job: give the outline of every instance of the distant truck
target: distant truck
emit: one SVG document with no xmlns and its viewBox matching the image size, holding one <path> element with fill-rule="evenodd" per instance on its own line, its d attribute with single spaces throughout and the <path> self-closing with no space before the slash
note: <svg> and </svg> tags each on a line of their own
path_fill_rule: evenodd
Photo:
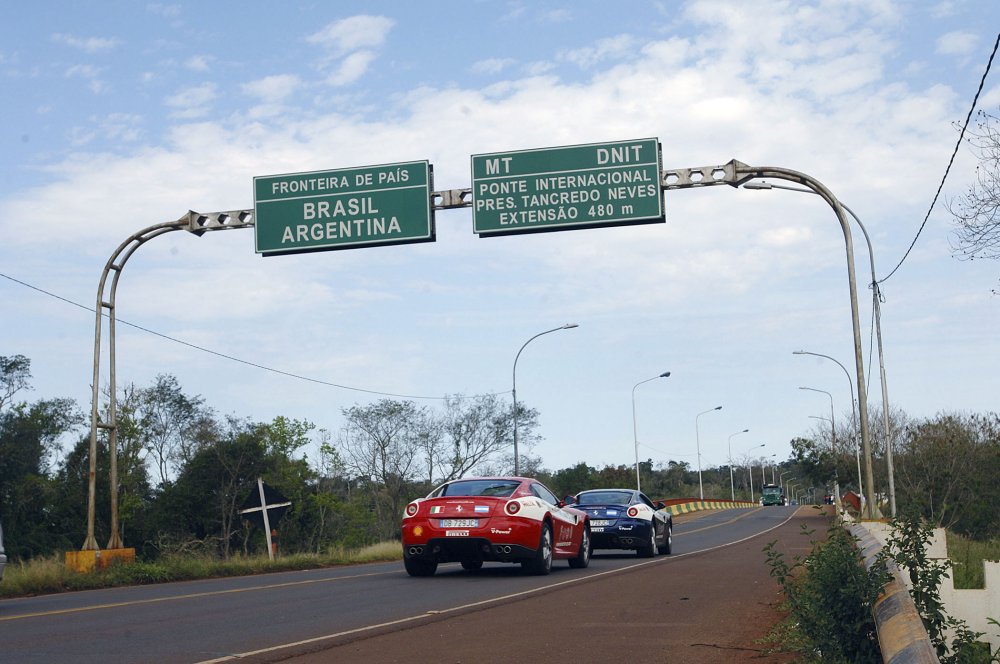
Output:
<svg viewBox="0 0 1000 664">
<path fill-rule="evenodd" d="M 762 499 L 761 503 L 763 506 L 778 505 L 784 506 L 787 503 L 781 487 L 774 484 L 765 484 L 762 490 Z"/>
</svg>

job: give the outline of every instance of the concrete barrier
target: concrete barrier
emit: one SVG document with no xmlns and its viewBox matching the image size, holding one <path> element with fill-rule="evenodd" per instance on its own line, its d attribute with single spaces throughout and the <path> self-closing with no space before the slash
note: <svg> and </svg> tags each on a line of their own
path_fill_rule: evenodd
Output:
<svg viewBox="0 0 1000 664">
<path fill-rule="evenodd" d="M 886 664 L 924 664 L 939 663 L 938 658 L 914 603 L 897 567 L 891 561 L 887 564 L 892 577 L 873 607 L 873 614 L 883 659 Z M 847 529 L 859 540 L 858 546 L 861 551 L 866 569 L 870 569 L 875 562 L 882 547 L 865 526 L 856 523 Z"/>
</svg>

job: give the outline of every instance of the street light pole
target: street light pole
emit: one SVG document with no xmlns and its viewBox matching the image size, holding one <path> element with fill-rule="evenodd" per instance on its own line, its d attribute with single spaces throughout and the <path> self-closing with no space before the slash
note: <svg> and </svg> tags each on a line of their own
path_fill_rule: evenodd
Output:
<svg viewBox="0 0 1000 664">
<path fill-rule="evenodd" d="M 779 487 L 783 487 L 783 475 L 788 474 L 793 471 L 783 471 L 783 472 L 779 474 L 778 482 L 779 486 Z"/>
<path fill-rule="evenodd" d="M 540 336 L 561 330 L 576 328 L 579 324 L 573 323 L 548 330 L 539 333 L 530 338 L 523 344 L 515 357 L 512 373 L 513 426 L 514 442 L 514 475 L 518 477 L 520 470 L 519 463 L 518 440 L 518 415 L 516 393 L 516 371 L 517 363 L 521 353 L 529 343 Z"/>
<path fill-rule="evenodd" d="M 876 511 L 876 507 L 874 503 L 874 488 L 872 474 L 870 443 L 866 440 L 865 444 L 866 454 L 866 460 L 865 483 L 862 482 L 860 451 L 857 438 L 856 411 L 861 414 L 862 424 L 866 429 L 867 415 L 867 406 L 861 407 L 863 402 L 859 399 L 855 403 L 853 385 L 850 374 L 844 365 L 831 356 L 808 351 L 800 350 L 792 353 L 796 355 L 811 355 L 831 360 L 837 364 L 844 372 L 848 379 L 852 402 L 852 432 L 854 437 L 858 475 L 858 484 L 862 499 L 865 503 L 864 511 L 870 518 L 874 518 Z M 864 388 L 859 382 L 859 390 Z M 864 439 L 864 431 L 861 435 Z"/>
<path fill-rule="evenodd" d="M 761 482 L 762 490 L 763 492 L 763 487 L 766 483 L 765 471 L 766 461 L 766 457 L 762 459 L 762 468 L 761 466 L 762 474 L 762 478 Z M 776 454 L 773 454 L 771 456 L 775 458 Z"/>
<path fill-rule="evenodd" d="M 773 178 L 791 181 L 804 185 L 824 199 L 835 213 L 844 238 L 846 254 L 856 377 L 859 403 L 863 405 L 860 411 L 860 427 L 861 439 L 864 446 L 866 475 L 864 491 L 868 494 L 868 517 L 874 517 L 874 486 L 872 474 L 870 432 L 868 414 L 860 320 L 856 284 L 853 243 L 850 226 L 842 205 L 827 187 L 814 178 L 804 173 L 780 167 L 756 167 L 737 162 L 733 162 L 730 170 L 720 169 L 718 179 L 722 182 L 739 186 L 755 178 Z"/>
<path fill-rule="evenodd" d="M 840 503 L 839 484 L 839 475 L 837 467 L 836 445 L 835 413 L 833 396 L 830 392 L 809 387 L 800 387 L 799 389 L 817 392 L 821 392 L 827 395 L 830 399 L 831 415 L 830 421 L 831 425 L 831 452 L 834 462 L 834 498 L 835 504 L 839 507 Z"/>
<path fill-rule="evenodd" d="M 748 428 L 730 435 L 728 438 L 728 457 L 731 479 L 731 498 L 735 503 L 734 475 L 732 459 L 731 442 L 732 438 L 743 433 L 747 433 L 749 430 Z"/>
<path fill-rule="evenodd" d="M 873 291 L 873 313 L 876 331 L 877 348 L 879 360 L 883 423 L 885 440 L 890 512 L 892 517 L 896 517 L 896 503 L 895 496 L 892 439 L 890 434 L 889 405 L 881 328 L 880 306 L 882 298 L 876 274 L 873 249 L 869 234 L 860 219 L 848 206 L 840 203 L 841 207 L 849 213 L 863 233 L 868 249 L 871 274 L 871 287 Z M 759 190 L 770 189 L 781 189 L 803 193 L 819 194 L 811 189 L 804 189 L 761 182 L 747 182 L 742 188 Z M 869 452 L 866 446 L 866 464 L 869 463 Z"/>
<path fill-rule="evenodd" d="M 753 481 L 752 458 L 751 460 L 748 455 L 748 464 L 750 483 L 750 501 L 754 503 Z M 750 448 L 747 451 L 747 455 L 752 450 L 765 446 L 767 444 L 761 444 Z"/>
<path fill-rule="evenodd" d="M 636 416 L 635 393 L 637 387 L 642 384 L 660 378 L 665 378 L 670 376 L 670 372 L 666 371 L 654 377 L 641 381 L 633 386 L 632 391 L 632 404 L 633 426 L 634 439 L 635 459 L 635 463 L 637 491 L 641 491 L 640 482 L 640 473 L 638 447 Z"/>
<path fill-rule="evenodd" d="M 700 416 L 713 411 L 717 411 L 722 409 L 721 405 L 697 414 L 696 417 L 696 447 L 698 471 L 700 500 L 704 500 L 701 465 L 700 444 L 700 439 L 698 423 L 698 419 Z"/>
</svg>

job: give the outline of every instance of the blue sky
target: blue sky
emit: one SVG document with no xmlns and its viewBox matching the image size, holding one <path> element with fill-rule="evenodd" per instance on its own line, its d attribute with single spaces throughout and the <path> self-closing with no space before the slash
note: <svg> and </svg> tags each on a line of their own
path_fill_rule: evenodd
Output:
<svg viewBox="0 0 1000 664">
<path fill-rule="evenodd" d="M 10 5 L 0 26 L 0 73 L 4 119 L 0 145 L 0 273 L 91 308 L 104 262 L 129 234 L 186 213 L 251 208 L 253 176 L 422 160 L 433 164 L 436 189 L 467 188 L 472 154 L 658 137 L 667 169 L 742 162 L 795 169 L 819 179 L 862 218 L 872 236 L 880 278 L 902 259 L 932 200 L 996 38 L 1000 5 L 980 2 L 711 2 L 631 2 L 43 3 Z M 791 355 L 798 348 L 835 357 L 854 371 L 843 235 L 829 206 L 816 196 L 714 187 L 665 193 L 666 224 L 480 239 L 473 235 L 469 209 L 438 211 L 436 243 L 264 258 L 255 254 L 252 231 L 166 235 L 142 246 L 123 271 L 117 316 L 169 336 L 279 370 L 367 390 L 425 397 L 417 402 L 436 408 L 442 395 L 510 392 L 513 357 L 537 333 L 572 321 L 580 327 L 540 337 L 525 349 L 517 366 L 518 398 L 541 412 L 538 453 L 547 467 L 633 463 L 632 387 L 668 369 L 673 376 L 639 386 L 635 403 L 641 458 L 695 462 L 695 416 L 719 404 L 724 408 L 698 419 L 703 467 L 725 463 L 732 433 L 734 458 L 761 443 L 780 459 L 830 411 L 826 395 L 796 389 L 805 385 L 833 393 L 839 419 L 849 408 L 848 380 L 833 362 Z M 940 203 L 905 264 L 884 285 L 883 326 L 890 401 L 912 417 L 995 410 L 1000 358 L 996 262 L 955 260 L 950 219 Z M 202 395 L 219 413 L 269 420 L 278 414 L 305 419 L 336 433 L 342 409 L 376 397 L 278 375 L 119 326 L 118 381 L 148 385 L 158 373 L 174 373 L 187 393 Z M 89 407 L 94 313 L 0 278 L 0 354 L 31 358 L 36 398 L 68 396 Z M 944 190 L 945 197 L 960 194 L 974 176 L 975 159 L 962 149 Z M 866 362 L 871 310 L 864 245 L 856 244 Z M 995 70 L 986 82 L 978 107 L 996 110 L 1000 93 Z M 872 401 L 878 403 L 877 362 L 868 382 Z"/>
</svg>

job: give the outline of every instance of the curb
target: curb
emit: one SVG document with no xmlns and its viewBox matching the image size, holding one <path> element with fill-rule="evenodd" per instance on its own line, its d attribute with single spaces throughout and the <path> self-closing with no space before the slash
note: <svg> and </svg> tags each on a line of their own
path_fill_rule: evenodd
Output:
<svg viewBox="0 0 1000 664">
<path fill-rule="evenodd" d="M 891 574 L 891 578 L 874 604 L 872 611 L 884 664 L 931 664 L 939 661 L 914 603 L 896 565 L 890 561 L 887 565 Z M 866 569 L 870 569 L 882 548 L 878 541 L 860 524 L 849 526 L 848 531 L 858 540 L 857 545 L 861 552 Z"/>
<path fill-rule="evenodd" d="M 700 500 L 668 505 L 663 511 L 669 511 L 672 515 L 676 515 L 705 510 L 758 507 L 758 504 L 747 501 L 707 501 Z"/>
</svg>

